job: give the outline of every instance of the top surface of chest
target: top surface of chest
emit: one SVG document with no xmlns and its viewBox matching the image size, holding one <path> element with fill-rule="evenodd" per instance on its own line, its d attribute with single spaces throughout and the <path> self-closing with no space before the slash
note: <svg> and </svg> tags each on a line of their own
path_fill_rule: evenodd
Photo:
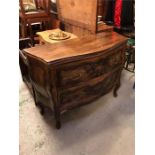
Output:
<svg viewBox="0 0 155 155">
<path fill-rule="evenodd" d="M 84 56 L 98 52 L 104 52 L 108 50 L 109 49 L 114 48 L 124 43 L 126 43 L 127 38 L 124 37 L 114 32 L 106 32 L 95 35 L 90 35 L 86 37 L 82 38 L 79 38 L 55 44 L 49 44 L 38 46 L 31 48 L 26 49 L 23 51 L 27 54 L 42 60 L 43 61 L 48 63 L 49 62 L 53 63 L 51 62 L 59 61 L 63 59 L 71 58 L 81 56 L 79 57 Z"/>
</svg>

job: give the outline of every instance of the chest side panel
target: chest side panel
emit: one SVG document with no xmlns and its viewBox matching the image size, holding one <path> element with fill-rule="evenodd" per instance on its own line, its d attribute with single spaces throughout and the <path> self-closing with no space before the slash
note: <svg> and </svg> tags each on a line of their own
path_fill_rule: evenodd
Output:
<svg viewBox="0 0 155 155">
<path fill-rule="evenodd" d="M 49 97 L 48 88 L 51 89 L 53 88 L 49 88 L 50 86 L 50 81 L 48 79 L 48 65 L 44 63 L 39 60 L 32 57 L 29 57 L 28 55 L 28 60 L 29 72 L 30 80 L 33 87 L 34 92 L 35 96 L 35 102 L 40 103 L 38 104 L 42 104 L 48 107 L 52 108 L 53 104 Z"/>
</svg>

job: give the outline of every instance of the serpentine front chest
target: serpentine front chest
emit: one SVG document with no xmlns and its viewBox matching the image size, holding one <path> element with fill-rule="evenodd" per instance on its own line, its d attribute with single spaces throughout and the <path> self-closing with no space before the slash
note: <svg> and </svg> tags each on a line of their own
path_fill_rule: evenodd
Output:
<svg viewBox="0 0 155 155">
<path fill-rule="evenodd" d="M 49 108 L 54 111 L 56 122 L 56 127 L 60 129 L 60 120 L 61 114 L 68 110 L 91 102 L 97 99 L 101 96 L 107 93 L 113 89 L 114 91 L 114 96 L 118 96 L 116 92 L 120 85 L 120 80 L 121 72 L 123 68 L 125 57 L 126 38 L 114 32 L 103 32 L 103 33 L 92 35 L 82 38 L 78 38 L 68 41 L 60 43 L 54 44 L 47 44 L 30 48 L 24 50 L 23 53 L 26 57 L 28 64 L 28 68 L 30 80 L 33 89 L 36 105 L 40 105 L 43 109 L 45 106 Z"/>
</svg>

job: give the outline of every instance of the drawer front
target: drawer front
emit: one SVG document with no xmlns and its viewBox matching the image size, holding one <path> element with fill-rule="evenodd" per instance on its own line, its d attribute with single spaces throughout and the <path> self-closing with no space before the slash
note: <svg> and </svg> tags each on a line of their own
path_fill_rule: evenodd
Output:
<svg viewBox="0 0 155 155">
<path fill-rule="evenodd" d="M 79 61 L 72 63 L 67 64 L 58 69 L 57 75 L 59 83 L 57 85 L 60 87 L 65 87 L 65 86 L 69 87 L 69 86 L 71 87 L 78 84 L 78 83 L 87 81 L 93 78 L 95 78 L 107 73 L 110 71 L 111 71 L 116 68 L 123 63 L 123 58 L 122 54 L 123 51 L 119 49 L 118 51 L 111 55 L 107 56 L 98 57 L 90 59 L 87 59 L 83 61 Z"/>
<path fill-rule="evenodd" d="M 88 103 L 109 92 L 113 87 L 114 86 L 116 81 L 118 77 L 119 71 L 116 71 L 107 77 L 102 80 L 96 81 L 95 83 L 91 82 L 90 83 L 86 85 L 81 88 L 74 89 L 69 90 L 69 89 L 64 91 L 60 93 L 60 109 L 61 111 L 71 109 L 74 107 Z"/>
</svg>

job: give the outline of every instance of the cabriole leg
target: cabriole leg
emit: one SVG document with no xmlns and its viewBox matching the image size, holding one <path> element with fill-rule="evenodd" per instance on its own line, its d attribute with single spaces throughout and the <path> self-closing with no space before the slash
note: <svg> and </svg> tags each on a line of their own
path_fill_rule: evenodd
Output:
<svg viewBox="0 0 155 155">
<path fill-rule="evenodd" d="M 121 71 L 118 76 L 118 79 L 114 87 L 113 94 L 114 97 L 117 97 L 118 96 L 117 92 L 121 85 L 120 81 L 121 73 Z"/>
<path fill-rule="evenodd" d="M 61 127 L 60 112 L 56 111 L 55 114 L 56 127 L 58 129 L 62 128 Z"/>
<path fill-rule="evenodd" d="M 120 87 L 120 83 L 115 85 L 113 93 L 114 97 L 117 97 L 118 96 L 117 92 Z"/>
<path fill-rule="evenodd" d="M 40 111 L 41 115 L 44 115 L 44 111 L 45 111 L 43 106 L 40 106 Z"/>
<path fill-rule="evenodd" d="M 56 121 L 56 128 L 59 129 L 61 128 L 61 122 L 60 121 Z"/>
</svg>

